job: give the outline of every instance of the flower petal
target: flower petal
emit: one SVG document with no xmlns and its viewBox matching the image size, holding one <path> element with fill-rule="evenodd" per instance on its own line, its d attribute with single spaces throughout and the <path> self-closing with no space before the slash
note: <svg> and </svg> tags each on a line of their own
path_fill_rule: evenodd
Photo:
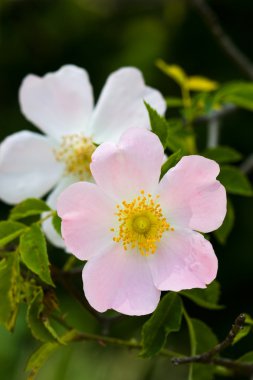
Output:
<svg viewBox="0 0 253 380">
<path fill-rule="evenodd" d="M 15 204 L 29 197 L 40 197 L 46 194 L 58 181 L 63 171 L 63 167 L 55 159 L 52 146 L 48 138 L 38 134 L 27 131 L 22 131 L 9 136 L 0 144 L 0 198 L 10 204 Z"/>
<path fill-rule="evenodd" d="M 109 248 L 105 254 L 97 256 L 89 261 L 85 266 L 83 270 L 83 277 L 84 291 L 87 299 L 93 308 L 100 312 L 104 312 L 108 309 L 113 309 L 121 313 L 129 315 L 143 315 L 151 313 L 154 311 L 159 301 L 160 293 L 154 286 L 151 274 L 147 264 L 146 258 L 137 253 L 130 252 L 126 252 L 119 246 L 114 245 L 114 247 Z"/>
<path fill-rule="evenodd" d="M 59 197 L 57 203 L 57 211 L 62 220 L 62 235 L 68 250 L 81 260 L 85 260 L 100 253 L 102 248 L 105 249 L 112 244 L 113 239 L 113 235 L 110 229 L 114 224 L 115 204 L 105 195 L 101 191 L 95 184 L 84 182 L 78 182 L 73 184 L 63 191 Z"/>
<path fill-rule="evenodd" d="M 183 157 L 175 167 L 170 170 L 163 178 L 159 186 L 160 202 L 163 210 L 166 210 L 166 216 L 171 224 L 175 223 L 184 226 L 203 232 L 210 232 L 220 227 L 226 214 L 226 194 L 225 189 L 216 178 L 219 173 L 219 166 L 215 161 L 196 155 Z"/>
<path fill-rule="evenodd" d="M 149 264 L 156 287 L 161 290 L 179 291 L 184 289 L 199 288 L 203 288 L 215 279 L 218 267 L 218 262 L 210 242 L 205 239 L 202 235 L 196 232 L 188 230 L 176 230 L 167 234 L 162 240 L 155 254 L 149 257 Z"/>
<path fill-rule="evenodd" d="M 104 143 L 97 148 L 92 157 L 91 170 L 96 182 L 107 194 L 115 197 L 122 201 L 124 198 L 127 199 L 137 195 L 143 189 L 148 192 L 152 192 L 157 188 L 164 154 L 162 144 L 156 135 L 147 130 L 139 128 L 131 128 L 123 134 L 118 144 L 110 143 Z"/>
<path fill-rule="evenodd" d="M 23 81 L 20 88 L 19 98 L 21 109 L 26 118 L 47 134 L 58 140 L 64 135 L 83 131 L 84 132 L 91 115 L 93 107 L 93 95 L 87 72 L 85 70 L 73 65 L 65 65 L 56 72 L 47 74 L 43 77 L 39 77 L 34 75 L 28 75 Z"/>
<path fill-rule="evenodd" d="M 99 144 L 106 141 L 110 141 L 117 142 L 121 134 L 131 127 L 138 127 L 150 129 L 150 125 L 148 113 L 144 104 L 144 100 L 146 101 L 161 114 L 164 114 L 166 107 L 165 101 L 160 92 L 152 88 L 146 86 L 142 74 L 138 69 L 130 67 L 126 67 L 116 71 L 109 76 L 106 82 L 92 116 L 90 127 L 90 133 L 93 137 L 94 141 Z"/>
<path fill-rule="evenodd" d="M 55 188 L 49 195 L 47 199 L 47 203 L 54 211 L 56 208 L 56 206 L 59 195 L 71 184 L 75 182 L 75 178 L 71 176 L 67 176 L 62 178 L 59 183 Z M 46 220 L 45 220 L 43 224 L 43 229 L 46 236 L 49 241 L 56 247 L 66 249 L 65 243 L 58 233 L 56 232 L 54 226 L 53 228 L 52 219 L 50 218 Z M 42 217 L 46 216 L 45 212 Z"/>
</svg>

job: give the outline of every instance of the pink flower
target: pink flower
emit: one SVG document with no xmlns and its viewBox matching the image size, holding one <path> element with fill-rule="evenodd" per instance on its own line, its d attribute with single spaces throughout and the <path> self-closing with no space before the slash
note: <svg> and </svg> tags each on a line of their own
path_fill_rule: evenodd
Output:
<svg viewBox="0 0 253 380">
<path fill-rule="evenodd" d="M 167 173 L 159 183 L 160 171 L 163 159 L 163 148 L 157 136 L 147 130 L 133 128 L 123 134 L 118 144 L 110 142 L 100 145 L 92 156 L 91 171 L 96 183 L 78 182 L 65 189 L 58 199 L 57 209 L 62 221 L 62 234 L 68 248 L 77 258 L 88 261 L 83 270 L 83 281 L 85 295 L 92 307 L 102 313 L 110 308 L 129 315 L 142 315 L 152 313 L 159 302 L 161 290 L 179 291 L 183 289 L 204 288 L 216 278 L 218 262 L 211 244 L 197 231 L 208 232 L 215 230 L 222 224 L 226 213 L 226 195 L 224 187 L 216 179 L 220 169 L 216 162 L 197 155 L 183 157 L 178 164 Z"/>
</svg>

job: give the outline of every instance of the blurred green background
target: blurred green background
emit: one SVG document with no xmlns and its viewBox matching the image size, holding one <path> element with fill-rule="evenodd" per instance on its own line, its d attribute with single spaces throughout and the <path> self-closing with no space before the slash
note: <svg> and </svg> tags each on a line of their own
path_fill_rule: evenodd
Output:
<svg viewBox="0 0 253 380">
<path fill-rule="evenodd" d="M 143 71 L 147 83 L 161 90 L 164 95 L 179 96 L 179 89 L 155 67 L 154 61 L 159 57 L 170 63 L 178 63 L 190 74 L 201 74 L 221 82 L 236 79 L 246 79 L 217 45 L 199 16 L 186 0 L 9 0 L 0 0 L 0 139 L 20 129 L 36 130 L 20 114 L 17 95 L 22 78 L 30 72 L 40 75 L 56 70 L 64 64 L 71 63 L 84 67 L 89 73 L 97 97 L 108 74 L 121 66 L 136 66 Z M 220 264 L 218 278 L 223 290 L 222 301 L 228 308 L 218 312 L 204 311 L 187 302 L 190 315 L 205 320 L 220 337 L 224 337 L 235 317 L 241 312 L 253 313 L 252 293 L 253 289 L 253 200 L 249 198 L 233 197 L 236 211 L 236 222 L 235 227 L 225 247 L 213 242 Z M 39 374 L 39 380 L 120 379 L 125 380 L 186 379 L 186 368 L 174 368 L 164 359 L 142 360 L 136 353 L 117 348 L 105 348 L 96 343 L 75 343 L 62 349 L 51 358 Z M 15 332 L 11 335 L 0 328 L 0 379 L 19 380 L 25 379 L 24 368 L 28 357 L 38 344 L 34 342 L 24 322 L 24 310 L 21 310 Z M 217 13 L 224 27 L 239 47 L 253 60 L 252 30 L 253 0 L 213 0 L 209 3 Z M 245 111 L 238 111 L 222 120 L 221 141 L 222 145 L 229 145 L 242 152 L 245 158 L 253 152 L 253 114 Z M 100 326 L 72 300 L 62 292 L 60 296 L 65 311 L 84 330 L 100 333 Z M 138 328 L 145 318 L 128 318 L 115 326 L 113 334 L 129 338 L 133 335 L 138 336 Z M 173 345 L 187 351 L 186 334 L 184 330 L 181 335 L 172 339 Z M 238 344 L 238 349 L 230 352 L 232 356 L 241 354 L 244 349 L 253 347 L 251 340 L 247 338 L 243 344 Z M 205 145 L 204 125 L 196 127 L 200 145 Z M 8 207 L 0 203 L 0 220 L 7 215 Z"/>
</svg>

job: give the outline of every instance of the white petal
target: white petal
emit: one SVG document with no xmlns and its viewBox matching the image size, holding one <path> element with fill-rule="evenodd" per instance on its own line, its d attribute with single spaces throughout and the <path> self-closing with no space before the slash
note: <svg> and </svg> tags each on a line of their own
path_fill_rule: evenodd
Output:
<svg viewBox="0 0 253 380">
<path fill-rule="evenodd" d="M 92 116 L 90 133 L 96 143 L 101 143 L 107 141 L 117 142 L 121 134 L 131 127 L 140 127 L 150 129 L 150 125 L 148 113 L 144 104 L 144 100 L 146 101 L 162 115 L 165 111 L 165 101 L 160 93 L 156 90 L 145 85 L 141 72 L 137 68 L 125 67 L 113 73 L 109 76 L 101 94 Z"/>
<path fill-rule="evenodd" d="M 48 138 L 38 134 L 27 131 L 23 131 L 13 134 L 5 139 L 0 146 L 0 198 L 7 203 L 11 204 L 15 204 L 29 197 L 41 197 L 47 193 L 58 181 L 63 171 L 62 165 L 56 161 L 53 152 L 53 148 Z"/>
<path fill-rule="evenodd" d="M 19 95 L 21 109 L 26 118 L 47 134 L 59 140 L 63 135 L 84 131 L 90 118 L 93 107 L 93 95 L 87 72 L 85 70 L 73 65 L 65 65 L 56 72 L 47 74 L 43 77 L 39 77 L 35 75 L 28 75 L 22 82 Z"/>
<path fill-rule="evenodd" d="M 67 176 L 62 179 L 53 191 L 52 191 L 47 199 L 47 204 L 54 210 L 56 210 L 56 204 L 59 196 L 66 187 L 75 182 L 75 178 L 71 176 Z M 52 224 L 52 220 L 51 218 L 46 220 L 43 224 L 43 229 L 47 238 L 50 242 L 53 245 L 59 248 L 64 248 L 66 251 L 66 247 L 64 241 L 56 231 Z"/>
</svg>

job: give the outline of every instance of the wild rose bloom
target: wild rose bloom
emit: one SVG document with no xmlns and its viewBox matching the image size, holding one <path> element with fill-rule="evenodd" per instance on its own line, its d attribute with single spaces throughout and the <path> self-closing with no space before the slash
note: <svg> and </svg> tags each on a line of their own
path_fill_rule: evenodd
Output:
<svg viewBox="0 0 253 380">
<path fill-rule="evenodd" d="M 82 180 L 92 181 L 90 167 L 91 156 L 96 147 L 94 143 L 99 144 L 105 141 L 117 141 L 121 133 L 132 127 L 150 128 L 148 115 L 143 100 L 145 100 L 161 114 L 165 113 L 165 101 L 158 91 L 145 85 L 141 72 L 134 68 L 123 68 L 111 74 L 108 78 L 95 108 L 92 89 L 87 72 L 83 69 L 72 65 L 66 65 L 54 73 L 50 73 L 41 78 L 34 75 L 28 75 L 24 80 L 20 88 L 19 97 L 21 109 L 25 117 L 40 129 L 46 135 L 25 131 L 16 133 L 6 138 L 0 146 L 0 198 L 7 203 L 15 204 L 29 197 L 41 197 L 53 189 L 47 200 L 48 204 L 54 209 L 59 194 L 65 187 L 74 182 Z M 50 220 L 44 222 L 44 229 L 50 241 L 57 246 L 64 247 L 63 241 L 54 230 Z"/>
<path fill-rule="evenodd" d="M 157 136 L 147 130 L 133 128 L 124 133 L 118 143 L 105 143 L 99 146 L 92 157 L 91 171 L 96 183 L 79 182 L 72 185 L 63 191 L 58 200 L 57 209 L 62 221 L 62 234 L 68 248 L 77 258 L 88 261 L 83 270 L 83 281 L 85 295 L 92 307 L 101 312 L 111 309 L 130 315 L 143 315 L 153 312 L 159 301 L 161 290 L 179 291 L 183 289 L 204 288 L 216 277 L 218 263 L 211 244 L 197 231 L 210 232 L 218 228 L 222 223 L 226 213 L 226 195 L 224 187 L 216 179 L 220 169 L 216 162 L 197 155 L 183 157 L 178 164 L 167 173 L 159 183 L 160 171 L 163 159 L 163 148 Z"/>
</svg>

